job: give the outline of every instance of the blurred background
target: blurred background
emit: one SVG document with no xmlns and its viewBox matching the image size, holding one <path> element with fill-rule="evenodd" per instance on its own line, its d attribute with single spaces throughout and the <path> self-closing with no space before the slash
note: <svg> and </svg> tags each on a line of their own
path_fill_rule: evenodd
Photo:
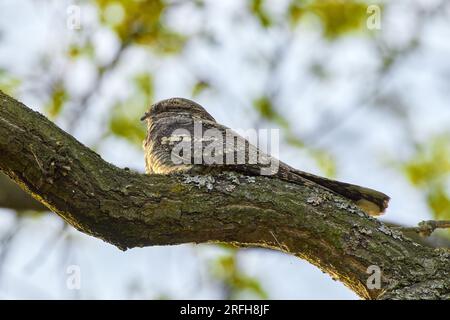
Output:
<svg viewBox="0 0 450 320">
<path fill-rule="evenodd" d="M 202 104 L 219 122 L 232 128 L 279 128 L 281 132 L 280 158 L 292 166 L 318 174 L 378 189 L 393 197 L 390 206 L 382 220 L 396 225 L 413 226 L 422 220 L 450 218 L 450 2 L 443 0 L 350 1 L 334 0 L 198 0 L 194 1 L 168 0 L 1 0 L 0 5 L 0 89 L 39 111 L 115 165 L 144 172 L 142 143 L 146 127 L 138 120 L 152 102 L 175 96 L 190 98 Z M 359 299 L 354 293 L 316 268 L 295 257 L 264 249 L 237 249 L 215 245 L 187 245 L 140 248 L 122 252 L 101 240 L 81 234 L 21 192 L 4 175 L 0 177 L 0 298 L 49 299 L 231 299 L 235 298 L 274 299 Z M 426 245 L 449 247 L 450 232 L 442 230 L 426 240 Z M 81 272 L 81 287 L 75 290 L 66 284 L 74 266 Z"/>
</svg>

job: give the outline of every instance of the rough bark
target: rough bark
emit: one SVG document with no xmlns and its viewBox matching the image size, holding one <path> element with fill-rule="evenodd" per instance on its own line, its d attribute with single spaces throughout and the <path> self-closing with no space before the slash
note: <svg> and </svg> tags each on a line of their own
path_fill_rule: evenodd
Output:
<svg viewBox="0 0 450 320">
<path fill-rule="evenodd" d="M 209 242 L 223 242 L 243 246 L 267 247 L 285 252 L 307 260 L 346 285 L 363 298 L 374 299 L 450 299 L 450 255 L 449 251 L 428 248 L 415 243 L 377 220 L 366 215 L 350 202 L 319 187 L 294 185 L 269 177 L 247 177 L 228 172 L 217 176 L 157 175 L 144 175 L 117 168 L 83 145 L 38 113 L 0 92 L 0 169 L 30 194 L 77 229 L 124 249 L 143 246 Z M 382 270 L 382 287 L 374 290 L 367 288 L 367 267 L 377 265 Z"/>
</svg>

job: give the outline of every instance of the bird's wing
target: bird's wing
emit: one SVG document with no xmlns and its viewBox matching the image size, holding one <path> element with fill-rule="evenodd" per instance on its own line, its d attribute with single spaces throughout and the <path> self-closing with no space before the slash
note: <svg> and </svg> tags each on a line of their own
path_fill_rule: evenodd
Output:
<svg viewBox="0 0 450 320">
<path fill-rule="evenodd" d="M 383 213 L 387 207 L 390 198 L 382 192 L 367 188 L 314 175 L 294 168 L 263 152 L 239 134 L 225 126 L 219 124 L 213 121 L 202 121 L 202 136 L 195 138 L 191 123 L 186 126 L 190 131 L 196 142 L 201 144 L 202 161 L 196 164 L 195 153 L 195 146 L 193 141 L 194 152 L 192 152 L 190 162 L 193 166 L 188 169 L 192 172 L 201 173 L 223 171 L 234 171 L 249 175 L 264 175 L 273 176 L 291 182 L 303 185 L 309 183 L 314 183 L 352 201 L 364 211 L 370 215 L 379 215 Z"/>
</svg>

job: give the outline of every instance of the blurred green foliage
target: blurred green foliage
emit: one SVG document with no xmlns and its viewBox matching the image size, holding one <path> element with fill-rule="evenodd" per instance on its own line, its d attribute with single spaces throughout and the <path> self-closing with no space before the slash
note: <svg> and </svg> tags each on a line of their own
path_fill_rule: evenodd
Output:
<svg viewBox="0 0 450 320">
<path fill-rule="evenodd" d="M 267 28 L 271 26 L 273 22 L 272 21 L 270 17 L 268 12 L 265 10 L 264 5 L 264 0 L 251 0 L 250 3 L 250 9 L 251 13 L 255 16 L 263 27 Z"/>
<path fill-rule="evenodd" d="M 14 95 L 15 91 L 17 90 L 21 83 L 20 79 L 11 75 L 7 70 L 0 68 L 0 90 L 10 95 Z"/>
<path fill-rule="evenodd" d="M 235 299 L 244 298 L 243 294 L 251 294 L 254 298 L 267 299 L 268 296 L 257 279 L 245 275 L 240 269 L 238 265 L 238 258 L 239 250 L 232 248 L 228 248 L 229 252 L 216 260 L 214 262 L 212 266 L 212 272 L 213 276 L 222 282 L 226 295 L 225 299 Z"/>
<path fill-rule="evenodd" d="M 133 80 L 134 90 L 130 97 L 124 101 L 116 103 L 111 112 L 109 122 L 111 133 L 117 136 L 125 139 L 137 146 L 141 146 L 146 134 L 146 130 L 145 125 L 139 122 L 139 120 L 147 110 L 153 100 L 154 94 L 154 90 L 153 77 L 147 73 L 143 73 L 135 76 Z"/>
<path fill-rule="evenodd" d="M 271 99 L 266 96 L 262 96 L 254 100 L 253 104 L 255 108 L 259 113 L 263 119 L 271 121 L 275 123 L 284 128 L 288 128 L 289 125 L 287 120 L 278 113 L 274 105 L 271 100 Z"/>
<path fill-rule="evenodd" d="M 193 87 L 192 92 L 192 96 L 195 97 L 196 97 L 206 90 L 211 88 L 211 87 L 210 83 L 204 80 L 198 80 Z"/>
<path fill-rule="evenodd" d="M 324 37 L 330 40 L 334 40 L 341 36 L 354 32 L 367 32 L 366 22 L 368 15 L 367 11 L 368 3 L 363 1 L 351 0 L 294 0 L 290 1 L 284 20 L 278 22 L 271 16 L 264 0 L 252 0 L 250 3 L 250 11 L 258 20 L 263 28 L 269 28 L 287 23 L 294 27 L 303 21 L 315 16 L 322 26 Z M 253 101 L 254 108 L 263 119 L 275 123 L 282 128 L 284 132 L 285 140 L 292 146 L 307 151 L 325 175 L 332 177 L 336 175 L 336 165 L 331 155 L 327 152 L 305 144 L 298 136 L 294 134 L 289 122 L 277 109 L 272 99 L 266 95 L 262 95 Z M 325 77 L 323 70 L 321 65 L 315 64 L 312 71 L 317 71 L 319 76 Z"/>
<path fill-rule="evenodd" d="M 333 39 L 350 32 L 359 31 L 366 31 L 367 29 L 365 25 L 367 17 L 367 10 L 368 4 L 362 1 L 344 0 L 317 0 L 313 1 L 301 0 L 293 0 L 290 5 L 288 11 L 288 18 L 290 23 L 294 26 L 296 25 L 305 18 L 312 15 L 319 19 L 323 27 L 323 33 L 326 38 Z"/>
<path fill-rule="evenodd" d="M 351 0 L 291 0 L 288 6 L 285 16 L 281 21 L 276 21 L 267 8 L 265 0 L 250 0 L 249 10 L 259 22 L 262 27 L 267 28 L 288 23 L 293 27 L 297 26 L 301 22 L 312 17 L 316 17 L 322 26 L 324 37 L 332 40 L 340 36 L 345 35 L 350 32 L 367 32 L 366 23 L 368 16 L 367 10 L 369 3 L 365 1 Z M 371 2 L 371 6 L 378 3 Z"/>
<path fill-rule="evenodd" d="M 294 133 L 288 120 L 277 111 L 277 109 L 271 99 L 267 96 L 261 96 L 253 101 L 253 106 L 263 119 L 275 123 L 282 129 L 285 136 L 284 138 L 287 143 L 293 147 L 304 150 L 313 158 L 321 171 L 328 177 L 334 177 L 336 174 L 336 166 L 333 158 L 330 153 L 324 150 L 318 149 L 313 146 L 306 146 L 304 142 Z"/>
<path fill-rule="evenodd" d="M 426 194 L 427 202 L 436 219 L 450 219 L 450 131 L 433 138 L 425 143 L 418 146 L 416 153 L 412 156 L 410 160 L 402 164 L 403 170 L 412 184 L 421 189 Z"/>
<path fill-rule="evenodd" d="M 328 177 L 332 178 L 336 176 L 337 171 L 336 164 L 332 155 L 328 152 L 324 150 L 320 149 L 312 149 L 311 148 L 310 153 L 316 162 L 320 170 Z"/>
<path fill-rule="evenodd" d="M 76 59 L 82 57 L 86 57 L 90 59 L 93 59 L 95 55 L 95 50 L 93 45 L 91 42 L 87 42 L 82 45 L 73 43 L 68 47 L 67 54 L 68 57 L 75 60 Z"/>
<path fill-rule="evenodd" d="M 167 6 L 165 2 L 160 0 L 152 0 L 148 1 L 136 0 L 96 0 L 99 9 L 99 13 L 101 22 L 110 27 L 118 36 L 123 43 L 130 42 L 135 44 L 146 45 L 150 46 L 158 52 L 163 53 L 176 53 L 180 51 L 183 46 L 185 41 L 185 37 L 169 28 L 165 22 L 163 13 Z"/>
<path fill-rule="evenodd" d="M 54 119 L 55 118 L 60 114 L 62 110 L 65 103 L 69 100 L 69 96 L 68 95 L 67 90 L 65 90 L 63 83 L 59 82 L 57 82 L 57 83 L 53 85 L 52 90 L 49 101 L 46 106 L 45 109 L 50 118 Z"/>
</svg>

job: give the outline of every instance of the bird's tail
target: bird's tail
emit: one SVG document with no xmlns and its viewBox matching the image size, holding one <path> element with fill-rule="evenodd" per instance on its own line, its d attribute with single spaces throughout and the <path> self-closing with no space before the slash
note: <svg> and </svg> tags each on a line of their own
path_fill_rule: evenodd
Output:
<svg viewBox="0 0 450 320">
<path fill-rule="evenodd" d="M 289 180 L 295 180 L 295 177 L 299 177 L 311 181 L 332 191 L 333 192 L 351 200 L 366 213 L 372 216 L 378 216 L 383 214 L 388 205 L 390 197 L 383 193 L 372 189 L 339 181 L 333 180 L 318 176 L 292 168 L 290 168 L 289 172 L 280 173 L 285 177 L 280 178 L 286 178 Z M 290 176 L 288 177 L 284 176 L 287 174 Z"/>
</svg>

